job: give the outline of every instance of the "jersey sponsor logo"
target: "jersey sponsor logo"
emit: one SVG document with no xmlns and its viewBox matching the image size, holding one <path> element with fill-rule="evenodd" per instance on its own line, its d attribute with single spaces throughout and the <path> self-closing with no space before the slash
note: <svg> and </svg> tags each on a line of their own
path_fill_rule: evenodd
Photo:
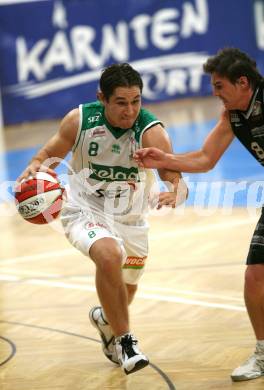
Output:
<svg viewBox="0 0 264 390">
<path fill-rule="evenodd" d="M 112 153 L 119 154 L 120 154 L 121 150 L 121 149 L 120 145 L 116 144 L 113 144 L 112 147 L 112 151 L 111 149 Z"/>
<path fill-rule="evenodd" d="M 123 189 L 119 188 L 111 190 L 104 189 L 102 188 L 103 189 L 98 189 L 95 191 L 95 195 L 100 198 L 105 197 L 110 199 L 117 198 L 123 198 L 129 196 L 129 188 L 125 188 Z"/>
<path fill-rule="evenodd" d="M 91 223 L 87 223 L 85 226 L 85 229 L 88 230 L 95 228 L 100 228 L 107 229 L 107 226 L 99 222 L 95 223 L 89 222 Z"/>
<path fill-rule="evenodd" d="M 117 166 L 112 166 L 112 167 L 101 165 L 95 164 L 90 162 L 89 164 L 90 172 L 90 178 L 101 181 L 103 180 L 106 181 L 138 181 L 139 179 L 139 175 L 138 168 L 134 167 L 128 168 Z"/>
<path fill-rule="evenodd" d="M 99 127 L 95 129 L 91 132 L 91 137 L 102 137 L 106 135 L 106 131 L 104 127 Z"/>
<path fill-rule="evenodd" d="M 132 257 L 127 257 L 126 262 L 123 267 L 124 268 L 136 269 L 140 269 L 144 267 L 145 263 L 147 257 L 140 257 L 130 256 Z"/>
<path fill-rule="evenodd" d="M 101 113 L 97 113 L 99 114 L 94 116 L 88 117 L 87 121 L 88 123 L 89 124 L 99 121 L 100 117 L 101 117 Z"/>
</svg>

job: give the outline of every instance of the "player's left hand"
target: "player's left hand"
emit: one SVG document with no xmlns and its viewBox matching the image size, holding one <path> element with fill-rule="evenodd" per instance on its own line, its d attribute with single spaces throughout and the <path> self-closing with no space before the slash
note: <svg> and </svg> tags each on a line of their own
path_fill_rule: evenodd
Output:
<svg viewBox="0 0 264 390">
<path fill-rule="evenodd" d="M 157 207 L 158 210 L 162 208 L 164 206 L 175 208 L 176 207 L 177 193 L 173 192 L 161 192 L 159 195 L 159 197 Z"/>
</svg>

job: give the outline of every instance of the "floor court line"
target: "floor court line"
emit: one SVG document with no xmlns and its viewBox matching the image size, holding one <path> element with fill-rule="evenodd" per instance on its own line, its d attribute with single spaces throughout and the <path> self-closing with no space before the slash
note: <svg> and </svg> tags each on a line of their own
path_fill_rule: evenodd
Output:
<svg viewBox="0 0 264 390">
<path fill-rule="evenodd" d="M 80 255 L 80 254 L 77 249 L 73 248 L 68 248 L 70 249 L 65 249 L 57 251 L 44 252 L 26 256 L 20 256 L 12 258 L 0 259 L 0 267 L 7 264 L 14 264 L 26 262 L 36 261 L 46 259 L 52 257 L 60 257 L 64 255 L 72 255 L 76 254 Z"/>
<path fill-rule="evenodd" d="M 142 289 L 149 291 L 156 291 L 165 292 L 184 295 L 190 295 L 199 297 L 210 298 L 214 298 L 218 299 L 225 300 L 235 301 L 243 303 L 244 301 L 242 298 L 226 296 L 222 295 L 206 293 L 204 292 L 200 292 L 188 290 L 182 290 L 169 288 L 159 287 L 154 286 L 152 287 L 142 285 Z"/>
<path fill-rule="evenodd" d="M 2 269 L 2 276 L 1 274 L 0 279 L 13 281 L 12 280 L 16 281 L 21 280 L 25 277 L 32 276 L 41 278 L 64 279 L 66 278 L 68 280 L 83 283 L 89 283 L 94 282 L 94 276 L 85 275 L 79 276 L 75 276 L 59 274 L 54 274 L 43 272 L 39 272 L 28 270 L 19 270 L 19 276 L 17 270 L 9 269 Z M 242 298 L 216 294 L 206 292 L 187 290 L 183 290 L 171 288 L 155 286 L 148 286 L 143 284 L 139 286 L 143 290 L 147 291 L 164 292 L 168 293 L 184 295 L 188 295 L 207 298 L 212 298 L 230 301 L 236 301 L 242 303 L 245 301 Z"/>
<path fill-rule="evenodd" d="M 150 240 L 156 241 L 156 240 L 164 237 L 168 237 L 183 236 L 202 233 L 209 231 L 216 230 L 222 230 L 222 229 L 226 230 L 238 226 L 252 224 L 256 223 L 256 219 L 254 217 L 254 219 L 229 221 L 227 222 L 202 226 L 187 228 L 183 229 L 180 227 L 176 230 L 171 230 L 167 232 L 162 232 L 158 234 L 154 234 L 150 236 Z"/>
<path fill-rule="evenodd" d="M 213 224 L 205 226 L 200 226 L 192 228 L 184 228 L 186 229 L 179 228 L 179 230 L 172 230 L 165 232 L 161 232 L 157 234 L 150 234 L 149 239 L 151 241 L 156 241 L 159 239 L 166 237 L 184 236 L 188 234 L 188 236 L 191 234 L 198 233 L 215 230 L 232 228 L 236 226 L 251 224 L 253 224 L 252 219 L 247 220 L 233 221 L 226 223 Z M 81 255 L 76 248 L 72 248 L 56 251 L 46 252 L 33 255 L 25 256 L 21 256 L 12 258 L 0 259 L 0 267 L 7 264 L 15 264 L 23 262 L 37 261 L 51 257 L 59 257 L 65 255 L 72 255 L 76 254 Z"/>
<path fill-rule="evenodd" d="M 163 301 L 167 302 L 178 303 L 193 305 L 204 307 L 216 308 L 221 309 L 236 311 L 246 311 L 245 307 L 235 305 L 218 303 L 216 302 L 209 302 L 191 299 L 181 297 L 177 297 L 170 295 L 153 294 L 143 293 L 139 291 L 137 294 L 138 298 L 149 300 Z M 12 275 L 0 275 L 0 280 L 3 276 L 5 281 L 16 282 L 22 282 L 26 284 L 58 288 L 70 289 L 86 291 L 92 292 L 96 292 L 95 287 L 87 284 L 83 285 L 56 281 L 51 281 L 40 279 L 30 279 L 24 280 L 21 277 Z"/>
</svg>

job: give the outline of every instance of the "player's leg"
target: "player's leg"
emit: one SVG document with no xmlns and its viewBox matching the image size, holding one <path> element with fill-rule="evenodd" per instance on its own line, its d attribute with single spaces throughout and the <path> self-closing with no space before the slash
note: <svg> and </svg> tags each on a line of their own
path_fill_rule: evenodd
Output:
<svg viewBox="0 0 264 390">
<path fill-rule="evenodd" d="M 99 331 L 102 341 L 103 350 L 106 356 L 114 362 L 118 362 L 126 373 L 129 374 L 144 367 L 148 364 L 148 359 L 137 349 L 137 340 L 129 333 L 128 302 L 132 300 L 136 288 L 130 288 L 125 286 L 122 273 L 122 264 L 125 259 L 125 252 L 122 245 L 122 239 L 112 235 L 111 229 L 104 225 L 104 221 L 97 223 L 93 220 L 88 222 L 89 217 L 80 213 L 67 215 L 67 211 L 63 211 L 62 220 L 66 235 L 71 243 L 84 254 L 89 256 L 96 263 L 96 283 L 98 295 L 104 310 L 99 307 L 92 309 L 90 313 L 90 318 L 92 323 Z M 124 360 L 122 354 L 117 352 L 117 345 L 121 351 L 126 351 Z"/>
<path fill-rule="evenodd" d="M 245 292 L 244 290 L 245 300 L 248 312 L 257 340 L 264 340 L 264 264 L 253 264 L 248 266 L 245 275 Z"/>
<path fill-rule="evenodd" d="M 231 377 L 234 381 L 238 381 L 254 379 L 264 375 L 264 218 L 263 211 L 254 233 L 251 243 L 247 261 L 248 265 L 245 274 L 245 279 L 244 294 L 246 307 L 254 330 L 257 342 L 255 352 L 247 361 L 232 372 Z"/>
<path fill-rule="evenodd" d="M 96 287 L 99 299 L 104 310 L 106 316 L 116 337 L 127 333 L 129 329 L 128 308 L 128 300 L 126 287 L 122 275 L 122 268 L 123 254 L 120 246 L 114 238 L 104 238 L 95 242 L 90 249 L 89 254 L 96 266 Z"/>
<path fill-rule="evenodd" d="M 96 264 L 96 281 L 97 291 L 103 310 L 103 316 L 106 322 L 108 322 L 113 332 L 114 337 L 113 342 L 113 347 L 116 352 L 118 360 L 125 373 L 129 374 L 138 370 L 146 366 L 149 362 L 145 355 L 139 350 L 137 340 L 130 332 L 128 314 L 128 304 L 133 298 L 136 288 L 129 284 L 125 286 L 121 269 L 122 265 L 122 251 L 115 240 L 110 238 L 105 238 L 97 241 L 90 247 L 90 256 Z M 113 353 L 111 361 L 115 358 Z M 109 343 L 108 350 L 112 347 Z M 129 291 L 129 300 L 128 295 L 127 291 Z"/>
<path fill-rule="evenodd" d="M 148 252 L 148 228 L 145 226 L 140 226 L 123 225 L 120 231 L 120 235 L 123 240 L 127 256 L 125 263 L 123 266 L 123 276 L 129 292 L 130 302 L 134 298 L 137 288 L 138 283 L 144 271 L 145 260 Z M 124 370 L 127 374 L 133 372 L 146 366 L 149 362 L 148 358 L 142 353 L 139 347 L 137 338 L 133 334 L 129 333 L 121 337 L 115 339 L 116 349 L 117 356 Z"/>
<path fill-rule="evenodd" d="M 83 213 L 78 205 L 66 204 L 61 214 L 61 221 L 65 231 L 66 236 L 72 245 L 82 252 L 85 256 L 89 256 L 90 248 L 97 242 L 103 243 L 107 238 L 107 243 L 111 246 L 105 250 L 105 245 L 101 245 L 97 252 L 95 245 L 93 249 L 94 256 L 99 256 L 99 250 L 101 248 L 101 255 L 105 257 L 105 267 L 103 264 L 104 260 L 98 260 L 98 268 L 96 264 L 97 284 L 99 290 L 99 294 L 102 294 L 100 284 L 106 284 L 103 280 L 100 283 L 100 274 L 103 267 L 108 268 L 106 274 L 110 277 L 114 277 L 110 283 L 117 283 L 116 279 L 121 276 L 122 259 L 124 255 L 124 250 L 121 245 L 122 240 L 117 244 L 118 239 L 114 239 L 107 224 L 98 214 L 92 213 Z M 91 323 L 96 327 L 101 337 L 103 351 L 106 357 L 116 363 L 118 363 L 114 346 L 113 347 L 114 334 L 108 320 L 100 305 L 91 309 L 89 314 Z M 118 282 L 121 286 L 121 299 L 127 302 L 128 298 L 124 286 L 124 282 L 119 280 Z M 127 329 L 128 316 L 126 308 L 122 315 L 121 322 L 122 326 Z M 109 274 L 110 267 L 114 267 L 117 271 L 113 273 L 113 268 Z M 116 304 L 116 297 L 112 297 L 114 304 Z M 107 288 L 109 288 L 109 280 L 106 281 Z M 124 301 L 121 305 L 124 306 Z"/>
</svg>

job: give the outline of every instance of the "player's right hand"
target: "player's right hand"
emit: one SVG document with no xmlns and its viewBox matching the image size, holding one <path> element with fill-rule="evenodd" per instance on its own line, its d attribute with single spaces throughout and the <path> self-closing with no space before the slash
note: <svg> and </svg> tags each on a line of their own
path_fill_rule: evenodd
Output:
<svg viewBox="0 0 264 390">
<path fill-rule="evenodd" d="M 147 168 L 155 168 L 159 169 L 161 168 L 165 168 L 166 157 L 166 153 L 159 149 L 154 147 L 148 147 L 150 148 L 145 148 L 137 150 L 134 154 L 133 157 L 134 159 L 140 167 Z"/>
<path fill-rule="evenodd" d="M 34 177 L 38 171 L 46 172 L 52 175 L 56 175 L 55 171 L 42 164 L 41 163 L 39 160 L 33 160 L 21 174 L 17 179 L 17 183 L 19 183 L 23 180 L 25 180 L 29 178 L 30 176 Z"/>
</svg>

